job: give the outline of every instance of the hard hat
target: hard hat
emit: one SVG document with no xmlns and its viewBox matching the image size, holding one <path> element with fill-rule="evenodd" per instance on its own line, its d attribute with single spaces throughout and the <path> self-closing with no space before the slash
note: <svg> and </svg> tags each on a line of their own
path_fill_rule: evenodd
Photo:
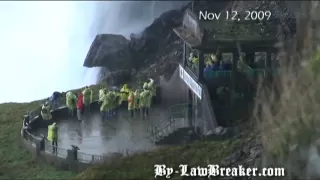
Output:
<svg viewBox="0 0 320 180">
<path fill-rule="evenodd" d="M 55 126 L 57 124 L 55 122 L 51 125 Z"/>
<path fill-rule="evenodd" d="M 45 105 L 46 107 L 49 103 L 47 100 L 45 103 Z"/>
</svg>

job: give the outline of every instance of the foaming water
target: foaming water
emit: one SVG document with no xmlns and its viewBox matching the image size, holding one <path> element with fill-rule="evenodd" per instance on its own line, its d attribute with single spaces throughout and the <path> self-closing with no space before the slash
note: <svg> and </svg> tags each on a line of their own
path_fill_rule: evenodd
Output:
<svg viewBox="0 0 320 180">
<path fill-rule="evenodd" d="M 109 2 L 66 2 L 58 1 L 56 2 L 0 2 L 0 20 L 1 24 L 0 33 L 0 78 L 1 76 L 0 102 L 25 102 L 44 98 L 50 96 L 53 91 L 64 91 L 77 88 L 96 83 L 99 71 L 99 68 L 93 68 L 89 69 L 82 66 L 88 50 L 96 34 L 101 33 L 107 33 L 122 34 L 128 37 L 131 33 L 135 33 L 139 32 L 153 21 L 157 17 L 162 13 L 175 7 L 179 7 L 187 2 L 154 2 L 150 1 L 138 2 L 115 1 Z"/>
</svg>

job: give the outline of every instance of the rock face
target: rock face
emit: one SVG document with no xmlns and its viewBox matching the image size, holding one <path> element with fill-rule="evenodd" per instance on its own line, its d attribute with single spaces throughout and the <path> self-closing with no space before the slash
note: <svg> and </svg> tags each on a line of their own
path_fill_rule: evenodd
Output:
<svg viewBox="0 0 320 180">
<path fill-rule="evenodd" d="M 180 25 L 183 14 L 183 10 L 172 10 L 162 14 L 159 18 L 158 18 L 149 26 L 145 30 L 139 34 L 131 34 L 131 40 L 128 40 L 124 37 L 120 35 L 106 34 L 98 34 L 92 44 L 87 56 L 84 62 L 84 66 L 89 67 L 105 67 L 108 71 L 121 70 L 127 70 L 132 68 L 137 69 L 144 61 L 149 55 L 157 52 L 160 46 L 162 46 L 169 41 L 173 41 L 173 34 L 172 29 Z"/>
<path fill-rule="evenodd" d="M 124 68 L 129 68 L 131 65 L 131 58 L 130 54 L 129 43 L 130 41 L 125 38 L 125 37 L 121 35 L 105 34 L 100 34 L 102 35 L 97 35 L 91 46 L 84 63 L 84 66 L 89 67 L 103 66 L 101 67 L 107 66 L 109 70 L 116 70 L 118 69 L 120 65 Z"/>
</svg>

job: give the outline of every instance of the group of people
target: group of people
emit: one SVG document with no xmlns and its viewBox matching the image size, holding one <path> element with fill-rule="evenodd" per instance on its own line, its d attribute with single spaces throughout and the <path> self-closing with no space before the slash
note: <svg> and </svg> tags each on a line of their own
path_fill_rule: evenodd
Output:
<svg viewBox="0 0 320 180">
<path fill-rule="evenodd" d="M 42 105 L 41 110 L 41 116 L 43 120 L 50 120 L 52 119 L 51 110 L 55 110 L 58 108 L 61 97 L 65 94 L 66 98 L 66 105 L 68 109 L 68 112 L 70 116 L 75 116 L 75 112 L 77 111 L 77 117 L 81 122 L 81 115 L 84 113 L 91 113 L 91 109 L 90 106 L 92 102 L 92 94 L 93 96 L 92 90 L 87 85 L 84 90 L 77 95 L 71 91 L 70 91 L 66 93 L 54 92 L 52 96 L 49 99 L 49 101 L 47 101 Z"/>
<path fill-rule="evenodd" d="M 223 61 L 218 61 L 215 54 L 211 54 L 205 58 L 205 64 L 204 73 L 205 75 L 213 71 L 227 71 L 232 69 L 232 64 L 231 62 Z M 190 65 L 191 63 L 192 68 L 198 68 L 199 58 L 196 53 L 192 52 L 193 53 L 190 53 L 188 60 Z"/>
<path fill-rule="evenodd" d="M 129 113 L 132 118 L 135 114 L 139 115 L 142 110 L 143 117 L 150 115 L 149 114 L 149 110 L 151 106 L 153 97 L 157 96 L 156 95 L 156 88 L 153 79 L 149 79 L 148 82 L 144 82 L 142 89 L 138 88 L 134 90 L 127 85 L 128 84 L 124 84 L 120 91 L 113 87 L 109 88 L 102 87 L 99 91 L 99 96 L 100 112 L 102 120 L 109 120 L 112 116 L 117 115 L 117 111 L 120 106 L 127 106 Z"/>
<path fill-rule="evenodd" d="M 156 87 L 153 79 L 148 79 L 148 81 L 143 84 L 142 88 L 132 89 L 126 84 L 119 90 L 115 87 L 107 88 L 102 86 L 99 92 L 99 98 L 98 102 L 100 106 L 100 111 L 101 117 L 103 121 L 110 119 L 112 116 L 117 115 L 117 112 L 120 106 L 127 106 L 127 108 L 131 117 L 142 114 L 143 118 L 149 115 L 149 110 L 151 106 L 153 100 L 156 95 Z M 43 120 L 52 120 L 51 109 L 56 110 L 59 106 L 59 102 L 61 98 L 65 93 L 66 101 L 66 105 L 70 116 L 75 116 L 76 111 L 78 121 L 82 121 L 82 115 L 85 113 L 91 114 L 91 104 L 93 101 L 93 92 L 90 87 L 86 86 L 84 90 L 77 95 L 71 91 L 69 91 L 66 93 L 54 92 L 50 98 L 41 106 L 41 116 Z M 53 120 L 53 123 L 48 126 L 48 134 L 47 139 L 52 142 L 52 144 L 55 148 L 57 145 L 57 125 Z"/>
</svg>

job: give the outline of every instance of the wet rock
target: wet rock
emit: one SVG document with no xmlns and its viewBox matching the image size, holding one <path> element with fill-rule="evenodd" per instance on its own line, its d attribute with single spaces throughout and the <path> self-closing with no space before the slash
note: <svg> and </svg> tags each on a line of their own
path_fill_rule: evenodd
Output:
<svg viewBox="0 0 320 180">
<path fill-rule="evenodd" d="M 183 14 L 183 10 L 172 10 L 162 14 L 159 18 L 155 19 L 153 23 L 140 33 L 138 34 L 131 34 L 129 41 L 124 37 L 120 35 L 107 34 L 103 34 L 97 35 L 95 39 L 92 44 L 87 56 L 84 62 L 84 66 L 89 67 L 106 67 L 109 71 L 137 68 L 144 62 L 146 58 L 155 53 L 163 46 L 165 46 L 177 39 L 172 29 L 180 25 L 182 21 Z"/>
<path fill-rule="evenodd" d="M 117 85 L 124 84 L 131 81 L 131 75 L 132 77 L 131 71 L 127 70 L 118 70 L 116 71 L 115 71 L 107 73 L 104 79 L 104 81 L 105 81 L 109 84 L 113 85 Z"/>
<path fill-rule="evenodd" d="M 91 46 L 86 58 L 84 62 L 84 66 L 87 67 L 106 67 L 110 71 L 114 70 L 118 70 L 120 66 L 121 67 L 120 69 L 130 68 L 131 66 L 132 55 L 129 48 L 129 43 L 130 41 L 125 38 L 125 37 L 121 35 L 107 34 L 101 34 L 97 35 Z"/>
</svg>

